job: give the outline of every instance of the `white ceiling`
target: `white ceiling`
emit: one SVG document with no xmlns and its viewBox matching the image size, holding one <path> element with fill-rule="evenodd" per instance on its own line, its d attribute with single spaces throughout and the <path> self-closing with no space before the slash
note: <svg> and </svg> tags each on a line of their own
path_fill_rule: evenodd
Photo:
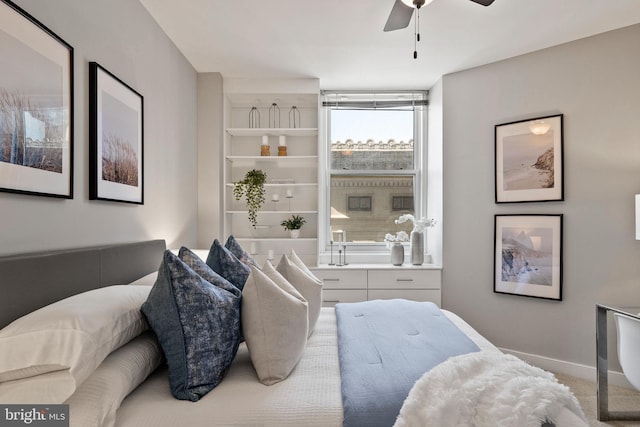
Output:
<svg viewBox="0 0 640 427">
<path fill-rule="evenodd" d="M 225 78 L 273 78 L 310 77 L 319 78 L 322 89 L 428 89 L 445 74 L 492 62 L 640 22 L 640 0 L 496 0 L 490 7 L 484 7 L 467 0 L 435 0 L 420 11 L 421 40 L 418 44 L 418 59 L 413 59 L 413 20 L 407 29 L 384 33 L 383 28 L 395 0 L 139 0 L 150 13 L 198 72 L 220 72 Z"/>
</svg>

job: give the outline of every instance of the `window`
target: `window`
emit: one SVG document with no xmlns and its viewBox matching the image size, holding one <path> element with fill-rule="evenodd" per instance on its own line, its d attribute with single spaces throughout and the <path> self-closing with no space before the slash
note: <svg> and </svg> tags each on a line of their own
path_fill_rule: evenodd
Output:
<svg viewBox="0 0 640 427">
<path fill-rule="evenodd" d="M 402 230 L 410 231 L 410 224 L 397 225 L 393 222 L 402 214 L 409 213 L 420 216 L 426 211 L 426 200 L 423 170 L 426 164 L 425 151 L 426 91 L 364 93 L 360 92 L 335 92 L 324 91 L 323 96 L 325 159 L 323 163 L 324 186 L 326 193 L 322 198 L 326 201 L 320 208 L 320 235 L 324 245 L 332 241 L 346 242 L 352 249 L 365 251 L 380 249 L 383 244 L 385 234 Z"/>
<path fill-rule="evenodd" d="M 413 196 L 397 196 L 393 195 L 392 198 L 392 211 L 403 211 L 414 212 L 414 205 Z"/>
</svg>

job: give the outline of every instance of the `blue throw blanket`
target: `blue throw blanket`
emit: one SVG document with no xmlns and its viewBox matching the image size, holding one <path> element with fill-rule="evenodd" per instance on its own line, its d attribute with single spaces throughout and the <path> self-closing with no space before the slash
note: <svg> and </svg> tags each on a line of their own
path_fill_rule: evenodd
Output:
<svg viewBox="0 0 640 427">
<path fill-rule="evenodd" d="M 404 401 L 415 382 L 428 370 L 452 356 L 477 351 L 478 347 L 444 315 L 434 303 L 396 299 L 392 300 L 377 300 L 358 303 L 344 303 L 336 305 L 341 385 L 344 414 L 343 427 L 370 427 L 379 426 L 388 427 L 394 424 Z"/>
</svg>

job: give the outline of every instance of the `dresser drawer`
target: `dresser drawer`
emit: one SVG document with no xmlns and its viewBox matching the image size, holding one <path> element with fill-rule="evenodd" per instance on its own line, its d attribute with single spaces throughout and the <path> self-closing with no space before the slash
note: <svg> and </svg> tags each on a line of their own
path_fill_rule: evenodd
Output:
<svg viewBox="0 0 640 427">
<path fill-rule="evenodd" d="M 441 301 L 441 290 L 421 289 L 399 289 L 397 290 L 385 289 L 368 290 L 368 300 L 383 299 L 392 299 L 399 298 L 416 301 L 428 301 L 433 302 L 439 306 Z"/>
<path fill-rule="evenodd" d="M 390 290 L 401 289 L 441 289 L 441 274 L 440 270 L 408 269 L 380 270 L 370 269 L 368 272 L 368 285 L 369 289 L 386 289 Z"/>
<path fill-rule="evenodd" d="M 366 289 L 349 290 L 345 290 L 323 289 L 323 306 L 328 307 L 334 306 L 338 303 L 354 302 L 367 301 L 367 293 Z"/>
<path fill-rule="evenodd" d="M 364 289 L 366 295 L 367 281 L 367 270 L 341 270 L 334 268 L 330 269 L 313 269 L 312 271 L 314 275 L 323 281 L 324 285 L 324 289 Z"/>
</svg>

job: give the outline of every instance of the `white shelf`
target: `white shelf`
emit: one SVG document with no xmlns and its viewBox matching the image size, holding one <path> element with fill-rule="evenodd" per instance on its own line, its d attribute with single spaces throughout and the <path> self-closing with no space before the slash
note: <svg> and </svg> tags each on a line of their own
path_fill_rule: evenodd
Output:
<svg viewBox="0 0 640 427">
<path fill-rule="evenodd" d="M 225 116 L 223 152 L 220 161 L 223 171 L 223 202 L 220 213 L 225 234 L 233 234 L 239 241 L 255 243 L 254 248 L 264 259 L 269 250 L 285 254 L 293 248 L 313 264 L 317 263 L 318 244 L 317 225 L 319 213 L 317 199 L 319 191 L 317 174 L 319 165 L 318 137 L 320 133 L 318 122 L 319 95 L 316 91 L 317 81 L 302 83 L 298 78 L 276 84 L 258 79 L 229 86 L 225 85 L 226 90 L 224 106 Z M 249 169 L 260 169 L 267 174 L 265 205 L 257 214 L 264 223 L 258 225 L 258 229 L 252 229 L 248 217 L 247 204 L 236 200 L 233 193 L 235 181 L 240 180 Z M 309 224 L 302 229 L 302 237 L 294 239 L 279 225 L 281 220 L 292 215 L 300 215 L 306 218 Z M 281 112 L 278 122 L 282 127 L 268 127 L 270 120 L 269 109 L 274 102 L 279 105 Z M 300 121 L 295 122 L 303 127 L 289 127 L 294 122 L 287 122 L 287 112 L 294 104 L 300 111 Z M 255 106 L 262 117 L 262 125 L 268 126 L 249 127 L 251 111 Z M 289 155 L 278 157 L 279 138 L 285 137 Z M 270 156 L 260 156 L 263 137 L 269 137 Z M 277 203 L 269 199 L 276 193 L 281 197 Z M 294 196 L 288 198 L 285 193 Z"/>
<path fill-rule="evenodd" d="M 289 187 L 317 187 L 317 183 L 265 183 L 264 186 L 267 187 L 274 187 L 278 188 Z M 235 183 L 226 183 L 225 185 L 228 187 L 233 187 Z"/>
<path fill-rule="evenodd" d="M 319 133 L 317 128 L 229 128 L 225 131 L 233 136 L 256 136 L 256 137 L 264 135 L 273 136 L 278 136 L 282 135 L 289 136 L 315 136 Z"/>
<path fill-rule="evenodd" d="M 293 210 L 277 210 L 279 211 L 271 210 L 260 210 L 257 214 L 316 214 L 319 212 L 317 211 Z M 248 214 L 248 210 L 229 210 L 224 213 L 231 214 Z"/>
<path fill-rule="evenodd" d="M 226 156 L 225 158 L 230 161 L 234 162 L 235 161 L 286 161 L 303 160 L 311 160 L 318 161 L 318 155 L 306 156 L 276 156 L 278 155 L 270 156 L 239 156 L 233 155 L 231 156 Z"/>
<path fill-rule="evenodd" d="M 284 241 L 291 242 L 315 242 L 318 238 L 311 238 L 301 237 L 297 238 L 283 237 L 240 237 L 234 235 L 234 238 L 239 241 L 250 241 L 273 242 L 280 242 Z"/>
</svg>

